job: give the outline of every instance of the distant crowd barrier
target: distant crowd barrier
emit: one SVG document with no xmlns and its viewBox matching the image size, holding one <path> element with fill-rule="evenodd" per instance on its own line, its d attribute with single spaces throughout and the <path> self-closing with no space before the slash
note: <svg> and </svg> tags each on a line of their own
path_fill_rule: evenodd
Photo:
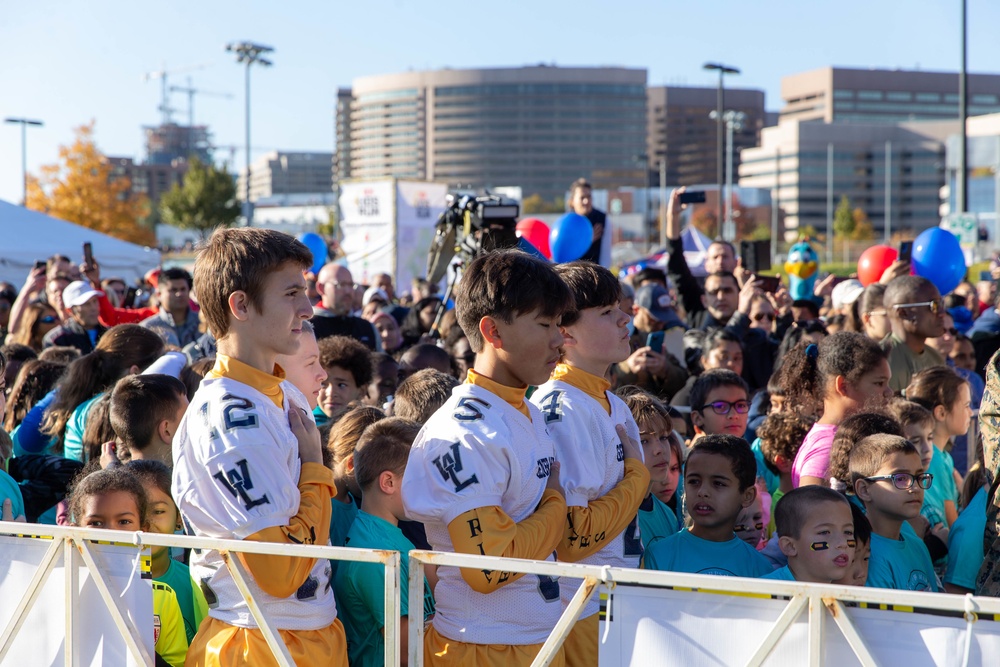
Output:
<svg viewBox="0 0 1000 667">
<path fill-rule="evenodd" d="M 410 599 L 422 600 L 425 565 L 492 569 L 560 577 L 563 585 L 575 587 L 575 594 L 533 664 L 547 666 L 558 652 L 591 594 L 601 594 L 600 665 L 647 665 L 662 662 L 696 665 L 907 665 L 983 665 L 1000 656 L 1000 599 L 672 573 L 424 551 L 410 553 Z M 253 553 L 380 563 L 385 567 L 385 665 L 399 665 L 400 554 L 390 551 L 266 543 L 0 522 L 0 665 L 64 665 L 68 667 L 153 664 L 152 594 L 147 547 L 155 545 L 220 551 L 280 666 L 294 665 L 280 636 L 249 594 L 246 570 L 236 553 Z M 424 622 L 415 617 L 409 625 L 409 665 L 423 665 Z"/>
</svg>

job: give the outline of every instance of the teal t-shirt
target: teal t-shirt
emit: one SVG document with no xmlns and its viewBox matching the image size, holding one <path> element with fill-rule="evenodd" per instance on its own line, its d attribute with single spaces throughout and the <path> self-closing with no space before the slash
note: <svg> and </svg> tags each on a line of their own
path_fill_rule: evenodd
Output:
<svg viewBox="0 0 1000 667">
<path fill-rule="evenodd" d="M 322 409 L 321 407 L 317 406 L 313 411 L 314 420 L 318 428 L 319 427 L 323 426 L 331 420 Z"/>
<path fill-rule="evenodd" d="M 645 569 L 703 574 L 757 578 L 769 573 L 774 570 L 767 559 L 745 542 L 735 537 L 726 542 L 713 542 L 695 536 L 685 529 L 671 536 L 653 541 L 646 552 L 644 563 Z"/>
<path fill-rule="evenodd" d="M 951 529 L 949 535 L 947 568 L 944 577 L 944 582 L 969 589 L 975 590 L 978 573 L 984 559 L 984 533 L 986 524 L 987 492 L 986 488 L 980 488 L 968 505 L 959 515 Z"/>
<path fill-rule="evenodd" d="M 902 530 L 897 541 L 873 533 L 872 537 L 867 586 L 899 590 L 938 592 L 938 586 L 936 577 L 927 547 L 910 531 Z"/>
<path fill-rule="evenodd" d="M 931 487 L 924 492 L 924 502 L 920 512 L 931 522 L 931 526 L 945 522 L 945 512 L 944 505 L 947 500 L 957 503 L 958 493 L 954 478 L 954 463 L 950 454 L 942 451 L 935 446 L 933 450 L 932 459 L 926 471 L 934 475 Z"/>
<path fill-rule="evenodd" d="M 345 546 L 349 531 L 359 513 L 359 509 L 352 495 L 348 492 L 348 503 L 343 503 L 335 498 L 331 499 L 332 510 L 330 526 L 330 542 L 332 546 Z M 338 566 L 343 561 L 331 560 L 331 581 L 335 576 Z"/>
<path fill-rule="evenodd" d="M 167 572 L 155 580 L 165 583 L 171 587 L 176 595 L 183 619 L 189 645 L 198 629 L 199 621 L 196 611 L 193 589 L 193 583 L 188 566 L 176 560 L 171 557 Z"/>
<path fill-rule="evenodd" d="M 0 470 L 0 506 L 4 500 L 10 498 L 12 505 L 12 514 L 14 519 L 25 515 L 25 511 L 23 499 L 18 483 L 4 470 Z"/>
<path fill-rule="evenodd" d="M 660 500 L 655 495 L 649 494 L 640 506 L 637 514 L 641 542 L 644 549 L 648 549 L 649 545 L 653 540 L 670 536 L 678 532 L 679 527 L 674 510 Z"/>
<path fill-rule="evenodd" d="M 64 439 L 64 446 L 63 457 L 84 462 L 83 437 L 89 413 L 94 403 L 102 397 L 103 392 L 85 401 L 75 408 L 66 424 Z"/>
<path fill-rule="evenodd" d="M 787 565 L 761 577 L 765 579 L 789 581 L 796 581 L 794 576 L 789 567 Z"/>
<path fill-rule="evenodd" d="M 766 464 L 761 446 L 761 440 L 758 436 L 752 443 L 751 448 L 754 454 L 757 465 L 757 476 L 764 479 L 769 494 L 773 496 L 780 484 L 780 476 L 769 469 Z"/>
<path fill-rule="evenodd" d="M 381 564 L 350 561 L 342 561 L 334 578 L 334 587 L 338 616 L 344 624 L 350 665 L 354 667 L 373 667 L 383 665 L 385 648 L 382 630 L 384 623 L 384 568 Z M 346 537 L 346 547 L 393 550 L 401 553 L 400 616 L 408 616 L 408 552 L 415 548 L 398 527 L 380 518 L 360 510 Z M 425 579 L 423 606 L 425 620 L 434 613 L 434 603 L 430 588 Z"/>
</svg>

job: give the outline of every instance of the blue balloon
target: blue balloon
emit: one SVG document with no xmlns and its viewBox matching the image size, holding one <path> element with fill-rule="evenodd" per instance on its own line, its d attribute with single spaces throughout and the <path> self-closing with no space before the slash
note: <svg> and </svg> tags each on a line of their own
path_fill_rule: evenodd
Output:
<svg viewBox="0 0 1000 667">
<path fill-rule="evenodd" d="M 593 227 L 586 217 L 569 211 L 554 223 L 550 233 L 550 247 L 553 261 L 558 263 L 574 261 L 581 258 L 591 246 L 593 238 Z"/>
<path fill-rule="evenodd" d="M 932 227 L 921 232 L 914 241 L 911 260 L 916 274 L 929 280 L 934 284 L 942 295 L 948 294 L 964 280 L 967 270 L 964 254 L 957 237 L 951 232 L 939 227 Z"/>
<path fill-rule="evenodd" d="M 313 262 L 310 269 L 313 273 L 317 273 L 322 269 L 328 258 L 326 241 L 318 234 L 311 232 L 299 234 L 298 240 L 304 244 L 310 251 L 313 257 Z"/>
</svg>

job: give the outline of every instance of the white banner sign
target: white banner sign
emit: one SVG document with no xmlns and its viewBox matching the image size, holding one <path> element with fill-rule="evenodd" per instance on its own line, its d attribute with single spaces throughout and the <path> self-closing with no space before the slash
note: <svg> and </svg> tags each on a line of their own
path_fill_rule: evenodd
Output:
<svg viewBox="0 0 1000 667">
<path fill-rule="evenodd" d="M 340 205 L 342 217 L 341 226 L 344 236 L 342 247 L 355 282 L 369 284 L 374 275 L 383 272 L 393 275 L 395 254 L 394 229 L 395 218 L 393 180 L 364 183 L 345 183 L 341 185 Z"/>
<path fill-rule="evenodd" d="M 87 568 L 78 555 L 75 564 L 78 594 L 73 597 L 74 636 L 68 642 L 66 635 L 67 602 L 66 573 L 61 548 L 55 566 L 42 587 L 3 661 L 3 665 L 66 665 L 64 651 L 68 644 L 74 647 L 77 665 L 99 667 L 110 665 L 136 665 L 129 655 L 124 641 Z M 151 579 L 140 579 L 139 569 L 133 569 L 137 555 L 136 548 L 89 543 L 91 552 L 113 596 L 119 596 L 127 588 L 127 592 L 118 600 L 121 607 L 128 610 L 130 624 L 139 629 L 149 654 L 153 654 L 153 609 Z M 0 630 L 7 626 L 51 543 L 49 540 L 0 536 Z"/>
<path fill-rule="evenodd" d="M 396 270 L 394 282 L 398 293 L 407 291 L 413 278 L 426 276 L 427 257 L 434 234 L 434 226 L 438 218 L 444 210 L 447 191 L 447 185 L 433 183 L 400 181 L 397 185 Z"/>
<path fill-rule="evenodd" d="M 611 624 L 607 640 L 600 645 L 599 665 L 734 665 L 747 664 L 788 604 L 788 600 L 720 592 L 715 593 L 623 585 L 615 587 L 611 605 Z M 848 607 L 845 612 L 878 664 L 917 667 L 962 664 L 968 634 L 967 623 L 960 617 L 944 615 Z M 809 664 L 807 613 L 805 609 L 798 619 L 787 629 L 763 664 L 777 667 Z M 981 617 L 973 626 L 968 665 L 994 664 L 1000 654 L 1000 623 Z M 820 664 L 844 667 L 862 664 L 827 611 L 823 609 L 822 655 Z M 605 626 L 602 622 L 600 636 L 604 636 Z"/>
</svg>

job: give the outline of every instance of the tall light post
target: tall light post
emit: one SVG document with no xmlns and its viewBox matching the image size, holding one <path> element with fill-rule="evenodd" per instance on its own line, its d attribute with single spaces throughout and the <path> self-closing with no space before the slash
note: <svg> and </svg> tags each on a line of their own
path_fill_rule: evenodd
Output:
<svg viewBox="0 0 1000 667">
<path fill-rule="evenodd" d="M 723 147 L 724 83 L 724 74 L 741 74 L 738 68 L 719 63 L 708 63 L 703 64 L 703 70 L 718 71 L 719 77 L 717 92 L 717 150 L 716 154 L 717 160 L 717 182 L 719 190 L 719 196 L 717 218 L 720 228 L 723 220 L 723 206 L 722 193 L 724 176 L 723 171 Z"/>
<path fill-rule="evenodd" d="M 250 125 L 250 68 L 255 63 L 268 68 L 273 64 L 269 59 L 263 58 L 262 55 L 275 51 L 272 47 L 262 45 L 247 41 L 241 42 L 232 42 L 226 45 L 225 50 L 236 54 L 238 63 L 245 64 L 245 99 L 246 165 L 245 196 L 243 204 L 243 210 L 247 227 L 252 226 L 253 209 L 250 200 L 251 160 Z"/>
<path fill-rule="evenodd" d="M 22 205 L 26 205 L 27 176 L 26 167 L 26 130 L 27 126 L 44 126 L 42 121 L 23 118 L 16 118 L 10 117 L 5 119 L 5 123 L 21 125 L 21 134 L 22 190 Z"/>
<path fill-rule="evenodd" d="M 956 182 L 956 206 L 958 214 L 968 212 L 968 176 L 967 153 L 968 142 L 967 135 L 967 121 L 968 115 L 967 102 L 968 98 L 967 81 L 967 0 L 961 0 L 961 54 L 959 84 L 959 107 L 960 133 L 959 159 L 958 172 Z"/>
<path fill-rule="evenodd" d="M 733 218 L 734 201 L 733 174 L 734 169 L 733 160 L 734 155 L 733 136 L 734 132 L 742 129 L 746 116 L 743 112 L 729 110 L 724 113 L 722 118 L 726 127 L 726 170 L 725 193 L 720 189 L 720 203 L 724 193 L 727 204 L 724 222 L 721 231 L 721 235 L 724 240 L 732 242 L 735 240 L 735 224 Z M 714 120 L 717 116 L 717 112 L 713 111 L 710 115 Z"/>
</svg>

